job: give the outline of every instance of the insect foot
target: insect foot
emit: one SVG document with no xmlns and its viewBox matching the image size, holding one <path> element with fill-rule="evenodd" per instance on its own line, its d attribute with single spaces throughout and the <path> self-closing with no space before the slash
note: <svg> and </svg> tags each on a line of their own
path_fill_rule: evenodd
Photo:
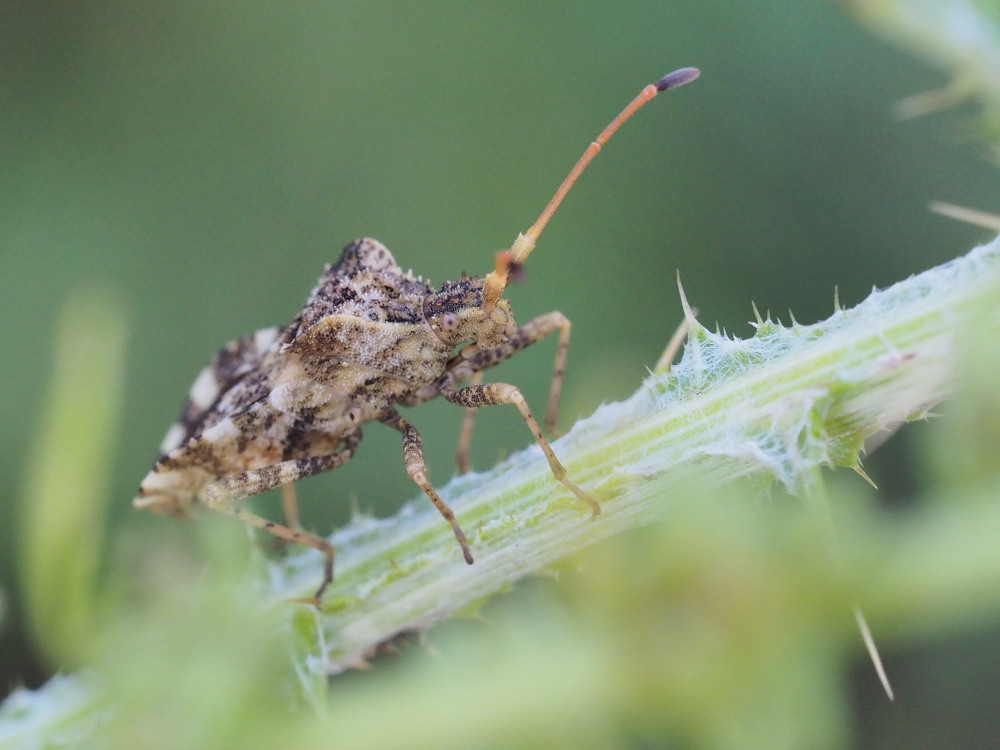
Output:
<svg viewBox="0 0 1000 750">
<path fill-rule="evenodd" d="M 397 407 L 412 407 L 441 396 L 471 412 L 486 405 L 513 404 L 543 451 L 554 477 L 599 515 L 600 505 L 569 479 L 518 388 L 507 383 L 480 383 L 482 373 L 558 330 L 558 343 L 545 423 L 550 432 L 554 429 L 570 334 L 570 321 L 559 312 L 548 312 L 519 327 L 503 294 L 512 275 L 517 276 L 545 226 L 579 175 L 622 123 L 659 92 L 680 86 L 697 78 L 698 70 L 685 67 L 644 88 L 585 151 L 534 224 L 507 249 L 496 254 L 492 271 L 484 278 L 465 275 L 436 287 L 400 268 L 385 245 L 365 237 L 346 246 L 338 262 L 327 267 L 303 309 L 287 326 L 264 329 L 227 344 L 195 380 L 179 420 L 168 431 L 160 447 L 161 456 L 143 480 L 132 505 L 184 517 L 199 504 L 284 540 L 312 547 L 324 555 L 323 579 L 311 602 L 318 603 L 333 577 L 334 549 L 327 539 L 299 530 L 292 483 L 340 467 L 352 458 L 361 440 L 361 425 L 377 421 L 402 433 L 404 469 L 450 525 L 467 564 L 473 562 L 470 545 L 455 516 L 430 484 L 418 430 L 398 414 Z M 241 506 L 247 496 L 282 487 L 287 524 L 271 521 Z M 459 462 L 466 465 L 471 423 L 466 419 L 459 445 Z"/>
</svg>

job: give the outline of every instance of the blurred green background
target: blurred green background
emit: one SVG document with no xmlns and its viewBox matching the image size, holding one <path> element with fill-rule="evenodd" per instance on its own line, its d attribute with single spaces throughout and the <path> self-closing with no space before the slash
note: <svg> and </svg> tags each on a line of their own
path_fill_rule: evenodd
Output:
<svg viewBox="0 0 1000 750">
<path fill-rule="evenodd" d="M 703 320 L 749 336 L 750 303 L 808 323 L 832 313 L 835 285 L 843 304 L 963 252 L 986 237 L 986 232 L 931 214 L 924 207 L 933 199 L 994 210 L 997 172 L 972 141 L 962 111 L 902 122 L 891 114 L 895 102 L 948 80 L 863 29 L 834 3 L 690 2 L 339 3 L 3 3 L 0 7 L 0 141 L 4 178 L 0 193 L 0 342 L 5 358 L 0 457 L 0 586 L 9 599 L 0 640 L 0 689 L 42 682 L 50 668 L 35 657 L 21 618 L 15 582 L 15 503 L 51 368 L 57 314 L 77 289 L 99 286 L 117 306 L 128 330 L 125 398 L 114 444 L 112 533 L 156 534 L 167 521 L 132 514 L 129 502 L 198 370 L 226 340 L 293 318 L 323 268 L 350 239 L 367 234 L 386 243 L 402 266 L 438 281 L 488 270 L 494 253 L 530 224 L 586 144 L 643 85 L 680 66 L 699 66 L 703 78 L 643 109 L 596 161 L 546 231 L 511 299 L 520 320 L 557 308 L 575 323 L 561 424 L 634 390 L 680 318 L 675 269 Z M 403 468 L 397 436 L 373 425 L 352 465 L 301 485 L 306 524 L 324 532 L 347 519 L 351 502 L 384 515 L 415 494 Z M 951 672 L 966 686 L 969 663 L 1000 660 L 996 628 L 977 639 L 888 657 L 891 670 L 916 674 L 908 701 L 940 701 Z M 865 463 L 886 501 L 909 497 L 921 472 L 905 430 Z M 411 415 L 423 434 L 434 481 L 449 477 L 461 411 L 436 402 Z M 473 461 L 480 469 L 530 441 L 513 409 L 479 415 Z M 543 406 L 555 347 L 551 341 L 501 367 L 494 376 L 519 384 L 538 412 Z M 862 663 L 857 698 L 859 725 L 875 733 L 889 711 Z M 960 724 L 981 702 L 950 714 Z"/>
</svg>

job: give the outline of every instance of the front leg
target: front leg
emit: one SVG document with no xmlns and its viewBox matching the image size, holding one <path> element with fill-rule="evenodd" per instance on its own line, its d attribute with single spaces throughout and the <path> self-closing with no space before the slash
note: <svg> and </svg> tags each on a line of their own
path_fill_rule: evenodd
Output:
<svg viewBox="0 0 1000 750">
<path fill-rule="evenodd" d="M 469 408 L 478 408 L 483 406 L 499 404 L 513 404 L 519 411 L 549 463 L 550 468 L 555 478 L 591 507 L 594 517 L 600 513 L 600 506 L 595 499 L 581 489 L 566 476 L 566 469 L 558 460 L 521 393 L 517 387 L 506 383 L 491 383 L 483 385 L 473 385 L 457 390 L 445 390 L 441 393 L 448 401 Z"/>
<path fill-rule="evenodd" d="M 471 346 L 459 354 L 450 362 L 444 377 L 440 379 L 431 393 L 422 396 L 419 400 L 431 398 L 475 374 L 491 368 L 547 336 L 555 330 L 559 332 L 549 396 L 544 424 L 548 433 L 554 433 L 571 331 L 571 322 L 560 312 L 554 311 L 536 317 L 517 329 L 506 343 L 486 349 Z"/>
<path fill-rule="evenodd" d="M 422 401 L 454 388 L 457 383 L 472 377 L 472 384 L 478 385 L 480 373 L 496 365 L 557 330 L 559 332 L 552 378 L 544 423 L 546 431 L 551 435 L 555 435 L 559 401 L 564 375 L 570 337 L 571 323 L 561 312 L 554 311 L 535 318 L 517 330 L 506 343 L 486 350 L 471 346 L 459 353 L 449 364 L 447 372 L 426 394 L 421 394 L 418 399 Z M 468 456 L 473 424 L 473 409 L 467 409 L 463 424 L 455 459 L 461 473 L 468 471 Z"/>
</svg>

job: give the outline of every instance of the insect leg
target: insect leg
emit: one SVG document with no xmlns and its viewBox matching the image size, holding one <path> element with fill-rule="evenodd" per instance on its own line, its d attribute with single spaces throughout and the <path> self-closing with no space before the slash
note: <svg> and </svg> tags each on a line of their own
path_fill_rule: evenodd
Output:
<svg viewBox="0 0 1000 750">
<path fill-rule="evenodd" d="M 249 496 L 280 486 L 286 486 L 297 480 L 341 466 L 352 457 L 362 436 L 359 431 L 345 440 L 343 449 L 331 455 L 287 460 L 269 466 L 224 477 L 206 487 L 203 494 L 206 505 L 215 511 L 238 518 L 250 526 L 264 530 L 280 539 L 312 547 L 323 553 L 325 557 L 323 579 L 314 596 L 317 603 L 332 579 L 333 573 L 334 551 L 332 545 L 321 537 L 271 521 L 248 510 L 237 506 L 237 502 Z"/>
<path fill-rule="evenodd" d="M 478 408 L 483 406 L 499 404 L 513 404 L 519 411 L 549 463 L 550 468 L 554 476 L 580 499 L 589 505 L 596 517 L 600 512 L 600 506 L 591 496 L 582 490 L 566 476 L 566 469 L 558 460 L 521 393 L 516 386 L 503 383 L 492 383 L 483 385 L 472 385 L 456 390 L 443 390 L 442 394 L 448 401 L 465 407 Z"/>
<path fill-rule="evenodd" d="M 555 330 L 559 332 L 552 379 L 544 424 L 547 432 L 555 433 L 559 401 L 570 339 L 571 323 L 561 312 L 555 311 L 536 317 L 517 329 L 507 342 L 501 345 L 486 349 L 477 349 L 467 356 L 458 356 L 447 374 L 447 381 L 442 389 L 447 391 L 448 383 L 453 384 L 478 372 L 491 368 L 522 350 L 546 337 Z"/>
<path fill-rule="evenodd" d="M 558 326 L 559 334 L 553 370 L 553 377 L 546 409 L 545 426 L 549 434 L 557 434 L 556 427 L 558 415 L 558 407 L 565 370 L 565 366 L 570 338 L 571 323 L 563 314 L 556 311 L 530 321 L 528 325 L 540 320 L 544 320 L 548 328 L 540 327 L 543 331 L 537 336 L 542 337 Z"/>
<path fill-rule="evenodd" d="M 456 450 L 456 463 L 460 474 L 466 473 L 470 470 L 469 459 L 469 450 L 471 443 L 474 425 L 474 418 L 476 411 L 472 408 L 466 408 L 464 414 L 460 432 L 458 444 Z M 482 371 L 474 373 L 469 384 L 473 385 L 480 385 L 482 378 Z"/>
<path fill-rule="evenodd" d="M 301 530 L 300 516 L 297 501 L 297 495 L 294 484 L 286 484 L 280 486 L 282 502 L 282 512 L 286 527 L 296 530 Z M 275 549 L 283 549 L 287 542 L 282 539 L 275 539 Z"/>
<path fill-rule="evenodd" d="M 435 505 L 443 517 L 448 521 L 461 548 L 466 562 L 472 565 L 473 559 L 466 537 L 449 506 L 441 499 L 428 480 L 426 465 L 424 459 L 421 438 L 416 428 L 396 413 L 394 411 L 381 421 L 402 433 L 404 461 L 407 473 Z"/>
<path fill-rule="evenodd" d="M 294 484 L 286 484 L 281 486 L 283 515 L 287 526 L 294 529 L 300 528 L 300 519 L 297 502 L 297 498 Z"/>
<path fill-rule="evenodd" d="M 329 541 L 317 535 L 290 528 L 269 520 L 244 508 L 231 505 L 211 506 L 221 513 L 238 519 L 249 526 L 263 530 L 286 542 L 296 543 L 314 548 L 324 555 L 323 578 L 312 599 L 307 601 L 318 605 L 325 590 L 333 579 L 334 555 L 334 547 Z"/>
<path fill-rule="evenodd" d="M 287 460 L 263 467 L 225 476 L 210 484 L 205 490 L 205 498 L 210 507 L 220 504 L 232 503 L 247 497 L 321 473 L 334 469 L 346 463 L 354 455 L 356 443 L 339 452 L 329 455 Z"/>
</svg>

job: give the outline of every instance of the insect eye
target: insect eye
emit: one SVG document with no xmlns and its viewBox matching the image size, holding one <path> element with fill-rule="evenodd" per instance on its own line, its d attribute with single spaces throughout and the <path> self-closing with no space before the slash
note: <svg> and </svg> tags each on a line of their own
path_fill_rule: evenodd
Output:
<svg viewBox="0 0 1000 750">
<path fill-rule="evenodd" d="M 459 326 L 459 319 L 457 315 L 453 313 L 447 313 L 442 316 L 441 325 L 442 330 L 448 332 L 454 332 Z"/>
</svg>

